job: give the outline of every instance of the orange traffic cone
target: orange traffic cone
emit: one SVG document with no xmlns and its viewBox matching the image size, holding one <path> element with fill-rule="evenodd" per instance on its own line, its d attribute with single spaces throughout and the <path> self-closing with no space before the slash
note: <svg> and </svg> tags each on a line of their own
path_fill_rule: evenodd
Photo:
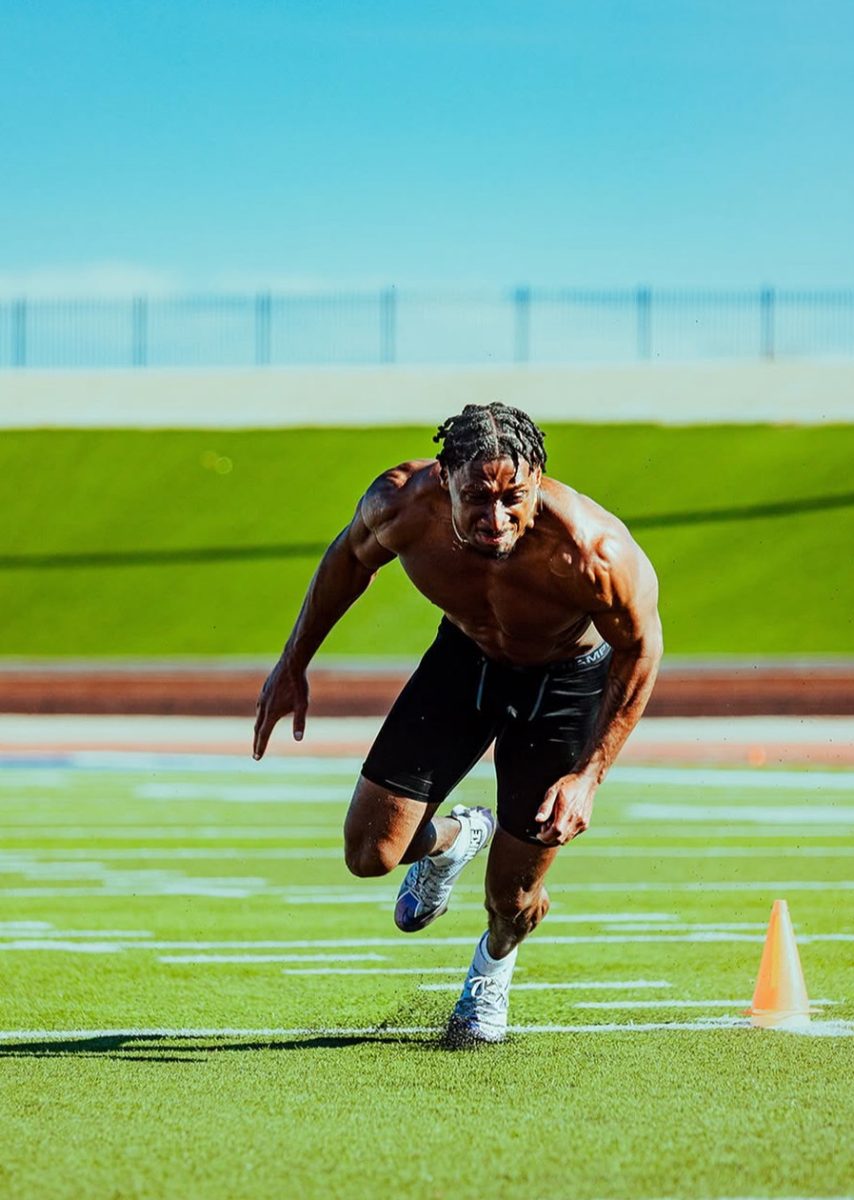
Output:
<svg viewBox="0 0 854 1200">
<path fill-rule="evenodd" d="M 786 900 L 776 900 L 773 905 L 751 1007 L 747 1012 L 753 1026 L 764 1028 L 796 1029 L 805 1027 L 810 1021 L 809 1001 L 788 906 Z"/>
</svg>

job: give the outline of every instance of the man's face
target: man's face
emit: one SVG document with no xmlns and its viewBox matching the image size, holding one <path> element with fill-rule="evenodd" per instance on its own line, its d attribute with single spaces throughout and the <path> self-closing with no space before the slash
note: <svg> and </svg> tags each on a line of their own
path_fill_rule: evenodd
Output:
<svg viewBox="0 0 854 1200">
<path fill-rule="evenodd" d="M 443 475 L 442 480 L 449 494 L 455 530 L 462 541 L 474 550 L 492 558 L 505 558 L 512 551 L 518 540 L 533 521 L 537 509 L 541 471 L 539 467 L 532 470 L 527 462 L 521 459 L 517 467 L 508 456 L 501 459 L 466 463 Z"/>
</svg>

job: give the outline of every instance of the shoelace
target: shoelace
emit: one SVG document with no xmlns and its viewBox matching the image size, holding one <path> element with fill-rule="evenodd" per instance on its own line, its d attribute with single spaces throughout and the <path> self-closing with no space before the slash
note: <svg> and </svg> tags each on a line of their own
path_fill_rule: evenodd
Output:
<svg viewBox="0 0 854 1200">
<path fill-rule="evenodd" d="M 506 1003 L 509 981 L 503 981 L 495 976 L 475 975 L 468 982 L 468 995 L 471 1000 L 483 1000 L 487 1003 L 491 1003 L 503 1008 Z"/>
<path fill-rule="evenodd" d="M 419 861 L 413 886 L 419 891 L 422 898 L 429 906 L 444 900 L 458 873 L 471 855 L 466 855 L 463 860 L 455 864 L 451 870 L 439 868 L 429 856 Z M 472 829 L 469 838 L 469 848 L 476 843 L 478 848 L 483 840 L 483 832 L 479 829 Z"/>
</svg>

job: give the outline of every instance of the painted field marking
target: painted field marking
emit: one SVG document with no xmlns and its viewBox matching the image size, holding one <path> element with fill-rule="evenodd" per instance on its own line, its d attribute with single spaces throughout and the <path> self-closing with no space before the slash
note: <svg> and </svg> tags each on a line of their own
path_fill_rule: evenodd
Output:
<svg viewBox="0 0 854 1200">
<path fill-rule="evenodd" d="M 632 803 L 628 807 L 626 816 L 629 821 L 707 822 L 719 821 L 723 824 L 779 824 L 797 829 L 801 824 L 808 824 L 813 827 L 826 824 L 837 825 L 854 823 L 854 806 L 811 804 L 806 811 L 802 805 L 768 806 L 703 805 L 660 803 Z"/>
<path fill-rule="evenodd" d="M 658 786 L 671 784 L 681 786 L 750 789 L 823 791 L 821 790 L 854 790 L 854 770 L 808 770 L 800 771 L 772 768 L 732 768 L 616 766 L 609 771 L 608 781 L 621 784 Z"/>
<path fill-rule="evenodd" d="M 430 1026 L 298 1027 L 265 1027 L 257 1028 L 235 1027 L 134 1027 L 128 1028 L 0 1030 L 0 1042 L 81 1040 L 112 1038 L 139 1039 L 197 1039 L 278 1037 L 373 1037 L 379 1039 L 409 1035 L 444 1033 L 444 1026 Z M 510 1025 L 507 1031 L 514 1034 L 595 1033 L 638 1033 L 654 1031 L 697 1032 L 733 1029 L 751 1030 L 749 1019 L 736 1017 L 715 1017 L 676 1022 Z M 854 1021 L 834 1020 L 825 1022 L 813 1021 L 803 1030 L 774 1030 L 777 1036 L 787 1033 L 803 1036 L 854 1036 Z M 757 1036 L 767 1036 L 769 1031 L 750 1031 Z"/>
<path fill-rule="evenodd" d="M 128 949 L 207 951 L 237 950 L 246 951 L 307 949 L 407 948 L 416 950 L 428 946 L 473 946 L 477 936 L 420 937 L 412 940 L 401 934 L 397 937 L 377 937 L 322 939 L 194 941 L 184 940 L 162 940 L 121 943 Z M 581 943 L 622 943 L 634 940 L 647 941 L 651 939 L 612 938 L 605 935 L 601 938 L 570 935 L 551 935 L 539 934 L 525 943 L 529 948 L 539 945 L 573 945 Z M 854 934 L 831 934 L 799 935 L 797 941 L 854 941 Z M 664 942 L 693 940 L 693 939 L 661 937 L 653 940 Z M 748 941 L 764 940 L 751 935 Z"/>
<path fill-rule="evenodd" d="M 290 962 L 308 962 L 383 961 L 388 957 L 377 953 L 355 954 L 322 954 L 306 955 L 282 953 L 277 954 L 187 955 L 158 956 L 157 962 L 169 964 L 232 964 Z"/>
<path fill-rule="evenodd" d="M 583 843 L 583 853 L 585 857 L 663 858 L 714 859 L 768 857 L 773 858 L 838 858 L 854 856 L 854 846 L 825 847 L 788 846 L 784 847 L 681 847 L 667 846 L 657 847 L 599 846 Z M 819 832 L 813 832 L 812 836 L 824 836 Z M 681 830 L 678 836 L 683 836 Z"/>
<path fill-rule="evenodd" d="M 597 845 L 587 841 L 579 844 L 572 852 L 581 851 L 584 858 L 595 857 L 714 859 L 743 858 L 835 858 L 854 857 L 854 845 L 829 846 L 701 847 L 666 846 L 646 847 Z M 97 859 L 105 861 L 186 860 L 250 860 L 272 861 L 314 856 L 316 848 L 273 847 L 267 848 L 229 846 L 225 847 L 195 847 L 97 848 Z M 24 850 L 10 850 L 10 855 L 40 859 L 56 858 L 71 861 L 81 857 L 91 858 L 93 852 L 89 849 L 73 848 L 28 848 Z M 283 841 L 325 837 L 340 839 L 340 828 L 337 824 L 326 829 L 297 829 L 293 827 L 278 832 L 277 837 Z M 324 849 L 323 856 L 343 858 L 343 847 L 330 850 Z M 43 827 L 31 826 L 32 833 L 43 837 Z M 146 828 L 144 837 L 149 838 L 151 833 Z M 815 832 L 813 836 L 824 836 L 823 832 Z M 851 837 L 848 830 L 844 836 Z"/>
<path fill-rule="evenodd" d="M 203 800 L 210 802 L 241 803 L 310 804 L 330 804 L 347 805 L 353 788 L 344 789 L 313 784 L 276 784 L 261 783 L 250 785 L 199 784 L 177 783 L 151 783 L 138 785 L 132 790 L 135 799 L 173 802 L 180 801 Z"/>
<path fill-rule="evenodd" d="M 617 981 L 522 982 L 512 984 L 512 991 L 526 990 L 531 991 L 567 990 L 612 990 L 663 989 L 673 987 L 670 982 L 662 980 L 643 980 Z M 420 990 L 427 991 L 458 991 L 459 984 L 428 983 L 421 985 Z M 637 1007 L 666 1006 L 678 1006 L 683 1002 L 651 1001 L 637 1001 Z M 611 1007 L 634 1006 L 635 1002 L 602 1002 L 592 1007 Z M 585 1007 L 585 1005 L 576 1003 L 574 1007 Z"/>
<path fill-rule="evenodd" d="M 97 853 L 89 849 L 59 848 L 12 850 L 0 856 L 0 861 L 36 861 L 56 859 L 69 862 L 96 857 L 99 862 L 148 860 L 178 861 L 261 860 L 267 861 L 284 860 L 312 856 L 314 848 L 309 846 L 303 849 L 291 847 L 262 849 L 233 847 L 221 848 L 173 848 L 132 849 L 98 848 Z M 304 832 L 291 830 L 283 839 L 307 836 Z M 343 861 L 343 847 L 332 852 Z M 335 835 L 339 837 L 340 831 L 336 826 Z"/>
<path fill-rule="evenodd" d="M 418 976 L 434 974 L 451 974 L 464 978 L 468 966 L 455 967 L 392 968 L 388 967 L 370 968 L 284 968 L 280 974 L 288 976 L 325 976 L 329 975 L 340 976 Z M 174 961 L 162 957 L 159 961 Z M 460 986 L 456 984 L 455 989 Z"/>
<path fill-rule="evenodd" d="M 617 936 L 544 936 L 537 939 L 539 945 L 613 945 L 644 944 L 711 944 L 764 943 L 764 934 L 734 934 L 709 931 L 690 935 L 658 935 L 652 934 Z M 46 937 L 0 941 L 0 952 L 110 953 L 124 951 L 181 948 L 189 949 L 194 943 L 166 943 L 124 940 L 96 942 L 66 940 Z M 286 961 L 277 955 L 262 956 L 248 953 L 244 956 L 189 955 L 182 958 L 175 956 L 159 959 L 164 962 L 191 962 Z M 842 933 L 798 935 L 798 944 L 841 943 L 854 943 L 854 934 Z M 474 945 L 476 937 L 437 939 L 418 939 L 417 945 Z M 352 939 L 330 944 L 343 946 L 384 945 L 399 947 L 405 943 L 394 941 Z M 307 941 L 296 946 L 313 947 L 331 943 Z M 213 947 L 218 944 L 199 944 Z"/>
<path fill-rule="evenodd" d="M 317 756 L 269 757 L 260 765 L 246 755 L 135 751 L 100 751 L 72 751 L 48 760 L 31 756 L 0 755 L 0 766 L 13 775 L 19 772 L 63 770 L 124 773 L 131 772 L 171 771 L 177 775 L 204 773 L 222 779 L 223 774 L 251 775 L 260 782 L 272 775 L 344 777 L 355 783 L 363 764 L 360 757 Z M 854 790 L 854 772 L 847 770 L 800 771 L 772 768 L 645 767 L 617 765 L 609 771 L 608 784 L 661 786 L 665 785 L 743 789 Z M 494 780 L 493 764 L 485 761 L 476 765 L 466 778 Z"/>
<path fill-rule="evenodd" d="M 726 999 L 694 1000 L 645 999 L 640 1000 L 578 1001 L 572 1003 L 571 1007 L 582 1009 L 613 1010 L 711 1008 L 732 1008 L 741 1009 L 750 1008 L 751 999 L 734 1000 Z M 524 982 L 512 984 L 512 990 L 514 994 L 519 991 L 548 991 L 571 990 L 593 988 L 602 985 L 559 982 Z M 453 992 L 458 990 L 459 984 L 433 983 L 426 983 L 419 986 L 420 991 L 442 991 Z M 837 1002 L 826 999 L 813 999 L 810 1004 L 819 1005 L 831 1005 Z M 629 988 L 636 985 L 621 985 Z"/>
<path fill-rule="evenodd" d="M 36 838 L 63 839 L 89 842 L 100 839 L 151 841 L 174 838 L 190 841 L 239 840 L 244 837 L 247 841 L 283 840 L 280 826 L 248 826 L 242 829 L 231 826 L 98 826 L 67 826 L 31 824 L 27 826 L 6 826 L 0 823 L 0 832 L 4 838 Z M 295 847 L 280 847 L 281 858 L 314 857 L 344 857 L 341 845 L 324 850 L 309 846 L 305 848 Z M 341 839 L 341 830 L 337 826 L 322 836 L 335 836 L 336 840 Z M 44 853 L 53 852 L 49 846 Z M 146 846 L 139 849 L 145 854 Z M 92 854 L 90 848 L 83 853 Z"/>
<path fill-rule="evenodd" d="M 592 1001 L 576 1002 L 572 1007 L 587 1009 L 610 1009 L 683 1008 L 727 1007 L 746 1009 L 752 1004 L 750 999 L 742 1000 L 656 1000 Z M 810 1004 L 815 1005 L 832 1005 L 838 1002 L 827 999 L 811 999 Z"/>
<path fill-rule="evenodd" d="M 261 896 L 272 897 L 297 905 L 320 904 L 319 898 L 292 896 L 290 888 L 269 884 L 264 880 L 239 877 L 169 876 L 167 872 L 140 872 L 122 882 L 99 872 L 93 877 L 104 882 L 90 886 L 62 886 L 60 878 L 56 886 L 14 886 L 0 889 L 7 898 L 122 898 L 136 896 L 197 896 L 227 899 L 244 899 Z M 730 893 L 753 892 L 785 894 L 795 892 L 845 892 L 854 890 L 854 880 L 827 881 L 788 880 L 784 881 L 657 882 L 637 881 L 614 883 L 594 882 L 550 885 L 552 893 L 623 893 L 628 894 L 666 892 L 670 895 L 682 893 Z M 361 895 L 328 899 L 326 904 L 386 904 L 387 897 L 366 893 Z M 313 857 L 309 852 L 302 857 Z"/>
</svg>

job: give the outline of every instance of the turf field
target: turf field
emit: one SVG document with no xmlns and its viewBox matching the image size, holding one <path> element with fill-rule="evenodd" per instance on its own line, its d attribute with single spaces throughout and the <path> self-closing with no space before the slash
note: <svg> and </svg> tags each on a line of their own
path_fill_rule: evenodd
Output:
<svg viewBox="0 0 854 1200">
<path fill-rule="evenodd" d="M 277 654 L 298 610 L 307 583 L 324 547 L 349 519 L 358 498 L 374 475 L 403 459 L 433 455 L 432 428 L 350 430 L 186 431 L 4 431 L 0 444 L 0 621 L 3 655 L 63 656 Z M 851 490 L 854 427 L 696 427 L 548 425 L 549 472 L 593 496 L 625 519 L 648 551 L 661 577 L 663 617 L 668 653 L 775 655 L 854 653 L 850 603 L 850 549 L 854 539 L 854 494 Z M 418 655 L 432 637 L 438 616 L 392 563 L 334 632 L 323 649 L 333 655 Z"/>
<path fill-rule="evenodd" d="M 398 879 L 352 880 L 341 863 L 339 828 L 358 763 L 334 759 L 248 759 L 76 753 L 45 760 L 8 759 L 0 772 L 2 1011 L 0 1043 L 0 1193 L 4 1198 L 119 1197 L 527 1197 L 623 1200 L 851 1196 L 854 1192 L 854 991 L 852 987 L 854 774 L 618 767 L 599 796 L 594 828 L 560 856 L 552 875 L 553 913 L 521 951 L 511 1006 L 512 1037 L 505 1045 L 453 1054 L 437 1041 L 483 924 L 479 860 L 467 870 L 448 914 L 420 936 L 398 935 L 389 916 Z M 740 1012 L 751 996 L 771 903 L 781 895 L 791 904 L 810 996 L 821 1010 L 809 1036 L 748 1029 Z M 490 768 L 483 766 L 458 791 L 456 798 L 481 803 L 491 797 Z"/>
</svg>

